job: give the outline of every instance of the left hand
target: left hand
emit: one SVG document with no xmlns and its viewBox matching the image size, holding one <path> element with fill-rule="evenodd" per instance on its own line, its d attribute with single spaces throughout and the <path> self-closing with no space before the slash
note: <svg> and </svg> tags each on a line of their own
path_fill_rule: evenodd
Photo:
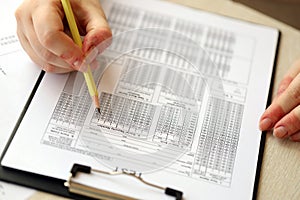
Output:
<svg viewBox="0 0 300 200">
<path fill-rule="evenodd" d="M 294 141 L 300 141 L 300 59 L 294 63 L 281 82 L 276 96 L 272 103 L 263 114 L 260 120 L 259 126 L 262 131 L 269 130 L 273 129 L 273 136 L 280 138 L 289 138 Z"/>
</svg>

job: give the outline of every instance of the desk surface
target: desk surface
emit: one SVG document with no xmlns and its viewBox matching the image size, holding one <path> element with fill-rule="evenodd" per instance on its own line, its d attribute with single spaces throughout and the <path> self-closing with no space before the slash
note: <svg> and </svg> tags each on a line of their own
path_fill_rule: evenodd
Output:
<svg viewBox="0 0 300 200">
<path fill-rule="evenodd" d="M 300 199 L 300 177 L 300 143 L 292 142 L 288 140 L 281 140 L 274 138 L 269 132 L 267 135 L 259 184 L 257 198 L 258 200 L 273 199 Z M 276 91 L 280 81 L 292 63 L 296 58 L 300 58 L 300 31 L 260 13 L 243 5 L 227 0 L 203 0 L 199 1 L 187 0 L 168 0 L 174 2 L 191 7 L 241 19 L 266 25 L 279 28 L 281 32 L 281 37 L 280 46 L 274 82 L 273 91 Z M 50 199 L 55 199 L 60 200 L 65 198 L 60 197 L 40 192 L 36 192 L 29 200 Z"/>
</svg>

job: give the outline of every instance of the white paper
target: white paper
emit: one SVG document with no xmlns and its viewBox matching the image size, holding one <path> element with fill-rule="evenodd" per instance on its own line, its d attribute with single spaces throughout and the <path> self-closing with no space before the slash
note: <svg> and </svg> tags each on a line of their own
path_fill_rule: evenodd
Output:
<svg viewBox="0 0 300 200">
<path fill-rule="evenodd" d="M 202 89 L 199 85 L 200 75 L 180 59 L 165 52 L 160 54 L 141 50 L 134 52 L 123 59 L 117 59 L 106 72 L 100 84 L 102 113 L 98 115 L 87 92 L 83 79 L 78 78 L 80 74 L 64 75 L 46 74 L 2 163 L 6 166 L 62 179 L 66 179 L 71 166 L 75 162 L 111 171 L 116 167 L 141 172 L 146 179 L 167 187 L 173 187 L 184 192 L 184 199 L 251 199 L 253 191 L 261 133 L 258 128 L 258 120 L 266 105 L 275 55 L 278 36 L 278 30 L 212 14 L 193 10 L 163 2 L 144 1 L 142 6 L 136 0 L 124 1 L 104 1 L 103 5 L 113 32 L 116 36 L 121 32 L 143 27 L 158 27 L 179 32 L 190 38 L 206 50 L 215 67 L 204 69 L 207 80 L 215 73 L 208 70 L 217 69 L 223 87 L 213 82 L 209 91 Z M 134 41 L 127 40 L 112 44 L 110 53 L 106 53 L 99 59 L 100 65 L 108 59 L 117 55 L 118 50 L 136 43 L 142 45 L 151 42 L 151 38 L 157 38 L 162 43 L 170 41 L 170 37 L 159 34 L 150 36 L 138 34 Z M 139 199 L 153 199 L 155 193 L 138 190 L 133 196 Z M 188 46 L 180 40 L 170 44 L 173 49 L 183 50 Z M 113 113 L 104 108 L 109 99 L 113 99 Z M 124 70 L 131 64 L 138 67 L 123 77 Z M 158 154 L 152 153 L 165 145 L 168 150 Z M 166 88 L 162 85 L 151 86 L 151 82 L 168 84 Z M 84 180 L 89 185 L 95 185 L 94 179 Z M 186 51 L 193 55 L 193 49 L 187 48 Z M 114 96 L 106 92 L 114 90 Z M 21 152 L 24 156 L 16 158 Z M 114 85 L 114 80 L 121 80 Z M 186 152 L 181 155 L 182 148 Z M 147 166 L 153 167 L 152 172 Z M 146 58 L 153 58 L 151 62 Z M 140 187 L 133 184 L 132 187 Z M 160 166 L 166 160 L 168 161 Z"/>
<path fill-rule="evenodd" d="M 0 153 L 3 150 L 11 134 L 22 111 L 40 73 L 40 69 L 32 63 L 26 53 L 23 51 L 16 34 L 16 23 L 14 17 L 14 11 L 21 1 L 4 1 L 0 3 L 0 11 L 3 15 L 0 21 L 1 28 L 0 39 L 0 89 L 2 93 L 2 97 L 0 101 L 1 118 L 0 123 L 1 130 L 0 137 Z"/>
<path fill-rule="evenodd" d="M 18 119 L 32 90 L 39 75 L 40 71 L 29 59 L 26 53 L 23 51 L 16 34 L 16 24 L 14 16 L 14 11 L 21 2 L 22 1 L 1 1 L 0 6 L 1 19 L 0 20 L 1 31 L 0 36 L 0 88 L 2 95 L 0 102 L 1 119 L 0 122 L 1 131 L 0 136 L 0 155 L 4 149 L 7 142 L 10 137 Z M 33 194 L 34 190 L 0 181 L 0 200 L 9 200 L 13 199 L 20 200 L 27 199 Z"/>
</svg>

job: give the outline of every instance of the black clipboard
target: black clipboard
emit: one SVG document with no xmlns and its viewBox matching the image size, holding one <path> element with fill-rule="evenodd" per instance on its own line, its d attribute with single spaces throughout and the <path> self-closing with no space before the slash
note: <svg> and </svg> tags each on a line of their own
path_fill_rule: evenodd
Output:
<svg viewBox="0 0 300 200">
<path fill-rule="evenodd" d="M 69 188 L 64 185 L 69 180 L 64 180 L 32 173 L 9 168 L 5 167 L 0 164 L 0 180 L 36 189 L 42 191 L 51 193 L 65 197 L 75 199 L 81 200 L 85 200 L 94 199 L 89 197 L 69 192 Z M 1 162 L 21 122 L 25 114 L 27 109 L 30 104 L 39 85 L 45 73 L 42 71 L 26 104 L 22 112 L 7 144 L 1 156 L 0 161 Z M 261 138 L 256 171 L 252 200 L 257 198 L 256 197 L 260 175 L 261 166 L 263 157 L 264 148 L 266 137 L 266 133 L 262 133 Z M 281 35 L 279 31 L 278 43 L 277 43 L 275 59 L 274 60 L 272 76 L 269 92 L 267 105 L 270 105 L 272 98 L 272 88 L 274 81 L 274 76 L 276 69 L 275 67 L 277 62 L 280 39 Z M 84 172 L 88 173 L 89 170 L 84 170 L 91 167 L 88 166 L 74 165 L 71 170 L 71 174 L 75 176 L 77 172 Z M 171 193 L 175 193 L 175 195 L 181 194 L 182 197 L 182 192 L 175 190 L 170 189 Z"/>
</svg>

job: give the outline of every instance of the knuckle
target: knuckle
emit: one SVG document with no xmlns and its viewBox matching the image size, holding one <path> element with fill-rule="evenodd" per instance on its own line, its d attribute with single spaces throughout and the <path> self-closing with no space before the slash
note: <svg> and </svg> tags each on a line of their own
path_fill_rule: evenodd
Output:
<svg viewBox="0 0 300 200">
<path fill-rule="evenodd" d="M 295 88 L 287 90 L 288 96 L 292 97 L 291 98 L 290 100 L 297 101 L 295 102 L 300 102 L 300 87 L 295 87 Z"/>
<path fill-rule="evenodd" d="M 288 115 L 287 116 L 287 122 L 293 125 L 293 124 L 298 123 L 299 123 L 299 119 L 294 111 L 293 111 Z"/>
<path fill-rule="evenodd" d="M 291 113 L 286 116 L 285 123 L 288 128 L 291 131 L 288 131 L 290 135 L 300 130 L 300 119 L 296 111 L 294 109 Z"/>
<path fill-rule="evenodd" d="M 288 87 L 291 82 L 292 82 L 293 78 L 289 76 L 286 77 L 281 81 L 278 89 L 278 93 L 280 94 L 284 92 Z"/>
</svg>

